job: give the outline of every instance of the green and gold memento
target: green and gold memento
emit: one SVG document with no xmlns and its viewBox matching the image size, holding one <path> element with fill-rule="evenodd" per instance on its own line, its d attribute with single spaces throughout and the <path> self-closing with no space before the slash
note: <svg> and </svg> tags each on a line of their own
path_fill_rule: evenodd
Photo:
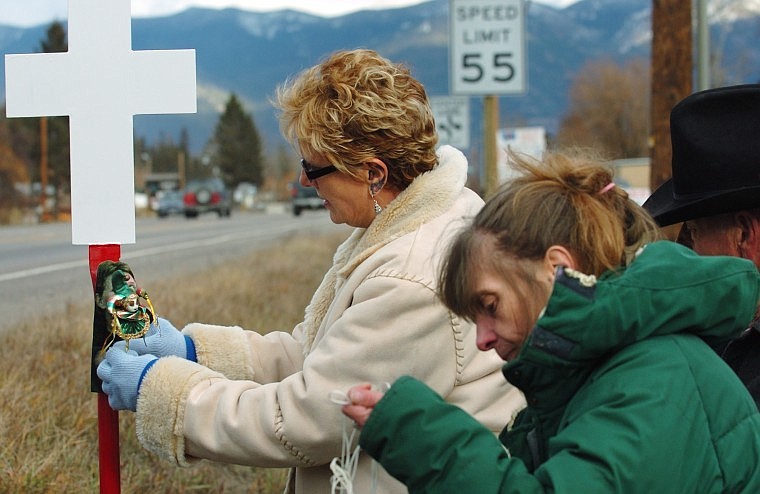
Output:
<svg viewBox="0 0 760 494">
<path fill-rule="evenodd" d="M 129 340 L 144 336 L 157 317 L 149 296 L 145 290 L 137 286 L 132 271 L 125 262 L 104 261 L 98 267 L 95 298 L 96 305 L 104 310 L 106 327 L 110 333 L 104 340 L 100 351 L 101 357 L 116 339 L 125 339 L 127 351 L 129 347 Z"/>
</svg>

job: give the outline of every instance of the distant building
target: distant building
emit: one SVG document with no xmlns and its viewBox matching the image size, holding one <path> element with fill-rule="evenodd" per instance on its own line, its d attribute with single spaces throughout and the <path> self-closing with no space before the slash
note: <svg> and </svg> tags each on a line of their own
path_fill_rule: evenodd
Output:
<svg viewBox="0 0 760 494">
<path fill-rule="evenodd" d="M 179 173 L 153 173 L 144 176 L 143 187 L 144 191 L 152 198 L 158 191 L 169 190 L 176 190 L 181 188 Z"/>
<path fill-rule="evenodd" d="M 631 198 L 641 205 L 650 196 L 650 160 L 647 156 L 640 158 L 636 158 L 613 160 L 611 163 L 614 169 L 614 179 L 616 184 L 626 190 Z"/>
</svg>

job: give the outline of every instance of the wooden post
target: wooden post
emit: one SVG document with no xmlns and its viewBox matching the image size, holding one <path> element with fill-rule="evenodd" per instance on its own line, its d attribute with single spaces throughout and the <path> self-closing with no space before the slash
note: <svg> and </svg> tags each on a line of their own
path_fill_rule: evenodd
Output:
<svg viewBox="0 0 760 494">
<path fill-rule="evenodd" d="M 672 175 L 671 166 L 670 113 L 674 105 L 692 92 L 692 75 L 693 71 L 692 52 L 692 27 L 691 0 L 653 0 L 652 15 L 653 29 L 651 79 L 652 83 L 651 94 L 651 146 L 650 189 L 654 190 Z"/>
<path fill-rule="evenodd" d="M 483 151 L 485 184 L 483 188 L 485 199 L 489 198 L 495 192 L 499 185 L 498 167 L 497 158 L 497 132 L 499 125 L 499 106 L 498 97 L 493 95 L 484 96 L 484 122 Z"/>
<path fill-rule="evenodd" d="M 178 156 L 178 186 L 180 190 L 184 189 L 186 180 L 186 157 L 184 151 L 179 151 Z"/>
</svg>

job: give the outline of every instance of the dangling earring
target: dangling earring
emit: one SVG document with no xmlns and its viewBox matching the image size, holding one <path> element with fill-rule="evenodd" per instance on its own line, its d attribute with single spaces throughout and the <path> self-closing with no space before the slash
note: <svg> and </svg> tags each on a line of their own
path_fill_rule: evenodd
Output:
<svg viewBox="0 0 760 494">
<path fill-rule="evenodd" d="M 374 204 L 374 211 L 377 216 L 382 210 L 382 207 L 378 203 L 375 198 L 375 196 L 379 191 L 382 187 L 382 185 L 376 182 L 372 184 L 371 183 L 369 191 Z"/>
</svg>

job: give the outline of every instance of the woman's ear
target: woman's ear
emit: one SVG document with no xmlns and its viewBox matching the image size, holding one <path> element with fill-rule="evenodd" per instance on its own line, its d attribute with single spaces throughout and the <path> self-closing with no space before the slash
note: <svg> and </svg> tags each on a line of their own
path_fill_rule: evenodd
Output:
<svg viewBox="0 0 760 494">
<path fill-rule="evenodd" d="M 558 245 L 552 245 L 547 250 L 545 256 L 545 260 L 548 267 L 553 271 L 560 265 L 572 269 L 576 269 L 576 262 L 569 250 L 562 246 Z"/>
<path fill-rule="evenodd" d="M 380 184 L 380 189 L 388 181 L 388 171 L 387 167 L 383 161 L 376 158 L 374 158 L 366 163 L 368 181 L 370 185 L 375 184 Z"/>
<path fill-rule="evenodd" d="M 373 198 L 383 190 L 387 182 L 388 174 L 387 166 L 380 160 L 376 158 L 366 163 L 367 169 L 367 174 L 370 194 Z"/>
</svg>

